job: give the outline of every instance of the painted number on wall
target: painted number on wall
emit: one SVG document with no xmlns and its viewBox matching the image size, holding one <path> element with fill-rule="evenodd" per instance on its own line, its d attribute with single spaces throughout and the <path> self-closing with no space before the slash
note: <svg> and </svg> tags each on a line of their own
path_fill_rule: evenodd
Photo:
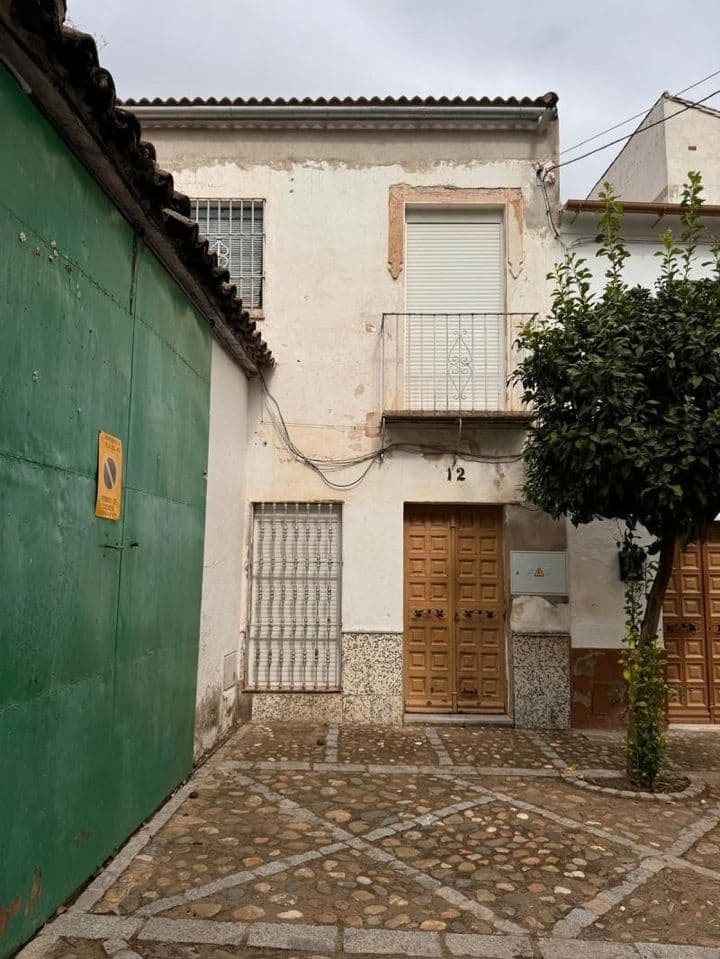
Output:
<svg viewBox="0 0 720 959">
<path fill-rule="evenodd" d="M 447 467 L 447 481 L 450 482 L 454 481 L 459 482 L 464 482 L 466 479 L 464 467 Z"/>
</svg>

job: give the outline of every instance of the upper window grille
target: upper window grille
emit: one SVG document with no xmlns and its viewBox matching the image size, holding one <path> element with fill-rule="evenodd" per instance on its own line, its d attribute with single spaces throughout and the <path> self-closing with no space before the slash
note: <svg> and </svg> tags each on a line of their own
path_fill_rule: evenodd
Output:
<svg viewBox="0 0 720 959">
<path fill-rule="evenodd" d="M 216 252 L 220 266 L 227 268 L 246 309 L 262 308 L 263 289 L 264 201 L 260 199 L 192 199 L 191 204 L 193 218 L 198 222 L 201 235 L 208 239 L 211 252 Z"/>
<path fill-rule="evenodd" d="M 278 690 L 325 690 L 338 688 L 340 676 L 340 630 L 341 514 L 339 505 L 327 503 L 261 503 L 254 506 L 251 575 L 251 600 L 247 665 L 247 687 L 251 689 Z"/>
</svg>

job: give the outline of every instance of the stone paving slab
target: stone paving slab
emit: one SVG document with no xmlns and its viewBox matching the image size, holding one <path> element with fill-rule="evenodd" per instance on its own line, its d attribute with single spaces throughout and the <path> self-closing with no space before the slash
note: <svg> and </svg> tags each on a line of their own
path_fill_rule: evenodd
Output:
<svg viewBox="0 0 720 959">
<path fill-rule="evenodd" d="M 452 956 L 465 957 L 487 957 L 491 956 L 495 959 L 531 959 L 534 955 L 534 949 L 532 941 L 528 937 L 514 936 L 501 936 L 495 935 L 487 936 L 447 934 L 444 938 L 445 944 L 448 951 Z"/>
<path fill-rule="evenodd" d="M 195 942 L 136 940 L 127 943 L 64 937 L 54 942 L 45 959 L 169 959 L 294 959 L 332 959 L 339 956 L 361 955 L 366 959 L 404 959 L 413 952 L 362 952 L 348 951 L 344 939 L 327 951 L 317 952 L 317 937 L 298 938 L 295 946 L 283 931 L 260 930 L 258 938 L 266 934 L 266 942 L 279 941 L 284 944 L 277 948 L 270 945 L 259 946 Z M 535 956 L 544 959 L 720 959 L 720 949 L 713 947 L 691 946 L 651 942 L 623 943 L 595 940 L 540 939 L 535 943 L 527 937 L 455 935 L 440 936 L 439 941 L 431 934 L 422 934 L 428 938 L 416 937 L 414 944 L 424 955 L 479 959 L 530 959 Z M 377 951 L 378 946 L 393 949 L 399 944 L 406 948 L 414 943 L 395 938 L 382 942 L 375 937 L 366 943 Z M 349 941 L 349 947 L 352 951 L 364 944 L 362 938 Z"/>
<path fill-rule="evenodd" d="M 597 780 L 617 775 L 621 737 L 476 727 L 395 729 L 261 724 L 245 727 L 230 739 L 135 837 L 64 913 L 27 947 L 21 959 L 252 959 L 422 956 L 543 959 L 720 959 L 720 753 L 714 739 L 670 731 L 672 749 L 701 787 L 697 796 L 660 803 L 580 790 L 571 778 L 579 769 L 594 768 Z"/>
<path fill-rule="evenodd" d="M 683 854 L 688 861 L 713 869 L 720 869 L 720 827 L 716 826 L 699 839 L 699 841 Z"/>
<path fill-rule="evenodd" d="M 440 939 L 436 932 L 422 933 L 363 930 L 350 929 L 345 932 L 343 939 L 343 949 L 345 953 L 350 954 L 401 955 L 405 956 L 436 957 L 442 955 L 442 948 Z"/>
<path fill-rule="evenodd" d="M 197 942 L 226 945 L 242 944 L 247 939 L 247 927 L 241 923 L 186 919 L 181 921 L 171 922 L 162 918 L 151 918 L 138 933 L 138 938 L 142 940 L 152 940 L 166 942 L 192 943 Z"/>
</svg>

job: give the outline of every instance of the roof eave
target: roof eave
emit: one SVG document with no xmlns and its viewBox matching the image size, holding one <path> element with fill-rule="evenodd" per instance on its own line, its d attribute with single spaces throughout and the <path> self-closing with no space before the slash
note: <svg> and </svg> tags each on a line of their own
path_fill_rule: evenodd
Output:
<svg viewBox="0 0 720 959">
<path fill-rule="evenodd" d="M 639 215 L 650 215 L 658 217 L 669 216 L 679 216 L 683 211 L 683 206 L 679 203 L 632 201 L 618 200 L 619 206 L 624 214 Z M 562 207 L 561 212 L 565 212 L 578 214 L 585 213 L 598 214 L 604 210 L 604 202 L 599 199 L 587 199 L 567 199 Z M 701 217 L 715 217 L 720 216 L 720 205 L 714 204 L 703 204 L 700 210 Z"/>
<path fill-rule="evenodd" d="M 202 105 L 132 105 L 128 106 L 139 119 L 147 121 L 182 122 L 208 122 L 221 121 L 245 124 L 306 123 L 353 123 L 366 124 L 406 122 L 443 124 L 493 121 L 512 122 L 524 121 L 539 124 L 554 106 L 354 106 L 324 106 Z"/>
<path fill-rule="evenodd" d="M 0 1 L 0 61 L 9 69 L 23 91 L 46 117 L 71 150 L 145 243 L 157 256 L 213 330 L 220 343 L 249 377 L 257 376 L 259 368 L 232 324 L 236 322 L 238 329 L 255 328 L 233 295 L 235 289 L 223 283 L 219 273 L 218 290 L 211 290 L 196 275 L 179 250 L 172 232 L 173 221 L 179 219 L 178 211 L 168 207 L 156 210 L 157 219 L 149 215 L 147 199 L 140 195 L 123 167 L 121 159 L 108 150 L 93 122 L 89 122 L 85 105 L 79 102 L 63 76 L 54 72 L 52 66 L 34 46 L 42 40 L 35 36 L 26 37 L 23 30 L 16 33 L 9 0 Z M 274 359 L 260 339 L 260 362 L 271 366 Z"/>
</svg>

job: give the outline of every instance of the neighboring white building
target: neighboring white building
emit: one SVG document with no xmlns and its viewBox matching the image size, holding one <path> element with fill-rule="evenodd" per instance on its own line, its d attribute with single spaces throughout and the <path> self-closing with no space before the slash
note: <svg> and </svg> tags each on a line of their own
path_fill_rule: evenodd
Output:
<svg viewBox="0 0 720 959">
<path fill-rule="evenodd" d="M 597 198 L 605 181 L 611 182 L 619 195 L 627 201 L 676 203 L 681 201 L 682 188 L 689 170 L 702 170 L 705 190 L 705 198 L 708 203 L 720 203 L 720 111 L 703 104 L 695 106 L 689 100 L 663 93 L 644 118 L 628 141 L 590 191 L 588 197 Z"/>
<path fill-rule="evenodd" d="M 336 722 L 402 722 L 405 713 L 478 714 L 527 725 L 569 723 L 569 623 L 565 527 L 523 504 L 520 452 L 528 416 L 506 379 L 517 361 L 511 345 L 524 319 L 549 307 L 547 274 L 558 254 L 535 167 L 557 159 L 556 97 L 534 99 L 460 100 L 162 102 L 132 105 L 179 188 L 196 200 L 195 214 L 274 346 L 277 367 L 267 385 L 273 398 L 250 400 L 246 462 L 225 443 L 243 445 L 242 402 L 213 424 L 210 463 L 224 461 L 225 483 L 221 502 L 208 495 L 208 564 L 226 561 L 222 585 L 206 591 L 203 618 L 210 637 L 219 625 L 228 650 L 239 647 L 244 695 L 256 718 L 315 718 Z M 546 201 L 558 207 L 552 187 Z"/>
<path fill-rule="evenodd" d="M 625 266 L 624 275 L 627 283 L 652 286 L 658 277 L 662 233 L 669 228 L 678 239 L 682 230 L 679 202 L 689 169 L 701 171 L 707 202 L 702 220 L 706 231 L 697 251 L 693 275 L 699 277 L 710 273 L 710 244 L 720 233 L 720 185 L 716 158 L 720 134 L 720 112 L 693 107 L 647 132 L 636 132 L 586 200 L 568 200 L 561 211 L 559 226 L 563 248 L 583 256 L 593 273 L 592 287 L 595 292 L 602 290 L 607 260 L 597 259 L 600 203 L 596 196 L 603 182 L 609 179 L 623 199 L 623 236 L 631 255 Z M 623 629 L 623 589 L 618 574 L 617 540 L 621 537 L 617 524 L 605 522 L 568 530 L 569 550 L 572 558 L 570 591 L 572 650 L 573 723 L 580 725 L 601 725 L 622 720 L 623 682 L 617 655 Z M 679 554 L 664 610 L 664 639 L 667 653 L 671 722 L 720 722 L 720 608 L 715 570 L 720 564 L 720 524 L 714 524 L 705 543 L 693 544 Z M 659 116 L 670 117 L 684 101 L 663 95 L 639 127 Z"/>
</svg>

